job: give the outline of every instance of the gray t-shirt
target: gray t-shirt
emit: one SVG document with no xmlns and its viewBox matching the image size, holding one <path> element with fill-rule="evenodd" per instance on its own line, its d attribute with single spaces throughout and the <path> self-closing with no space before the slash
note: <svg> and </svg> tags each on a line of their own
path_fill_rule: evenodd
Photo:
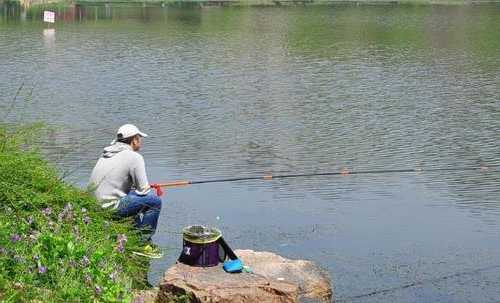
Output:
<svg viewBox="0 0 500 303">
<path fill-rule="evenodd" d="M 112 207 L 117 208 L 121 198 L 127 195 L 130 190 L 135 189 L 140 196 L 148 193 L 149 189 L 149 183 L 146 174 L 144 158 L 138 153 L 134 151 L 130 145 L 118 142 L 105 148 L 101 157 L 95 166 L 92 172 L 89 183 L 89 188 L 94 191 L 96 198 L 101 201 L 103 207 Z"/>
</svg>

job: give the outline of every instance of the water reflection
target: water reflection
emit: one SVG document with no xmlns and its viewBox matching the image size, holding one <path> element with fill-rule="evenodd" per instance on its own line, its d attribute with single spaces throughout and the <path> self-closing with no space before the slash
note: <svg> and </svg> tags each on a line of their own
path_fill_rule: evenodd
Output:
<svg viewBox="0 0 500 303">
<path fill-rule="evenodd" d="M 55 44 L 55 29 L 53 28 L 43 29 L 43 34 L 45 46 L 47 48 L 53 48 Z"/>
</svg>

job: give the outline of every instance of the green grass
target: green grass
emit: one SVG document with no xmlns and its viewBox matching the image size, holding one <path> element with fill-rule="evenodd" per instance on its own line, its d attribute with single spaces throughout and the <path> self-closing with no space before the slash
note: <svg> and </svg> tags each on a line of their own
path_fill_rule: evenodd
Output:
<svg viewBox="0 0 500 303">
<path fill-rule="evenodd" d="M 138 234 L 133 230 L 131 222 L 114 220 L 110 212 L 102 209 L 92 195 L 59 180 L 56 171 L 45 162 L 33 146 L 33 141 L 39 133 L 39 125 L 29 127 L 13 128 L 0 125 L 0 302 L 131 302 L 133 289 L 146 288 L 146 275 L 149 265 L 146 260 L 131 253 L 141 245 Z"/>
</svg>

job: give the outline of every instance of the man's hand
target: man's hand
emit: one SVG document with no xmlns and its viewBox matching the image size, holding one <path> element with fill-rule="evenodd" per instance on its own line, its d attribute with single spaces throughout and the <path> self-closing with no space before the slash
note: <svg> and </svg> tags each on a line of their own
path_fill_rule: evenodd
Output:
<svg viewBox="0 0 500 303">
<path fill-rule="evenodd" d="M 161 197 L 164 193 L 163 189 L 162 188 L 159 184 L 153 183 L 154 184 L 150 184 L 150 187 L 156 190 L 156 193 L 158 197 Z"/>
</svg>

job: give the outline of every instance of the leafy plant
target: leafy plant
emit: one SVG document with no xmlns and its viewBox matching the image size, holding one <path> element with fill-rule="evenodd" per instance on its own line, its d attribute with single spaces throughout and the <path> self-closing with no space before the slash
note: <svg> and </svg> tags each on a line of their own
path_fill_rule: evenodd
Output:
<svg viewBox="0 0 500 303">
<path fill-rule="evenodd" d="M 41 157 L 32 144 L 41 125 L 32 125 L 27 127 L 15 128 L 0 125 L 0 302 L 27 302 L 31 301 L 52 302 L 124 302 L 131 301 L 132 288 L 147 288 L 146 274 L 149 266 L 146 260 L 131 253 L 142 245 L 137 232 L 133 229 L 131 221 L 115 219 L 112 213 L 101 208 L 93 196 L 86 192 L 60 181 L 55 171 Z"/>
</svg>

